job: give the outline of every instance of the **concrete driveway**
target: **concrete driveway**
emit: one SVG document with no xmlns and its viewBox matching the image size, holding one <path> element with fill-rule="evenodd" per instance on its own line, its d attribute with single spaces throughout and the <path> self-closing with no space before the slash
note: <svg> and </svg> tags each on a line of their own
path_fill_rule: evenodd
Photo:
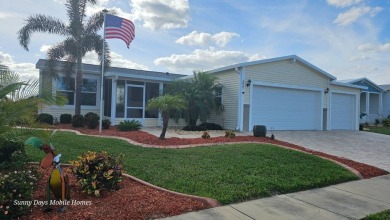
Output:
<svg viewBox="0 0 390 220">
<path fill-rule="evenodd" d="M 385 135 L 361 131 L 274 131 L 275 138 L 284 141 L 299 145 L 300 146 L 319 151 L 337 156 L 343 157 L 378 167 L 388 171 L 390 171 L 390 135 Z"/>
</svg>

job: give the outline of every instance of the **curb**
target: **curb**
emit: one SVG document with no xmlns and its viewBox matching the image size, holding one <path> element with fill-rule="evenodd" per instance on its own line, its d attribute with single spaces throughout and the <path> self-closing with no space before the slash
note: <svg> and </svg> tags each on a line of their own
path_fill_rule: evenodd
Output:
<svg viewBox="0 0 390 220">
<path fill-rule="evenodd" d="M 122 175 L 126 177 L 142 184 L 153 188 L 159 190 L 170 193 L 180 196 L 188 197 L 194 199 L 199 200 L 197 201 L 203 202 L 211 206 L 211 208 L 217 207 L 222 205 L 217 201 L 217 200 L 205 197 L 196 196 L 182 193 L 177 192 L 166 189 L 152 184 L 137 178 L 128 174 L 122 173 Z"/>
</svg>

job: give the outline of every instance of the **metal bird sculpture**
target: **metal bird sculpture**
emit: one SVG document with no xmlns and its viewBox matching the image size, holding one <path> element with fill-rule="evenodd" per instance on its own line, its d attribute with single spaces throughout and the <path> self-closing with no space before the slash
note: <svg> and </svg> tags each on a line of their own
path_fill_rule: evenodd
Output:
<svg viewBox="0 0 390 220">
<path fill-rule="evenodd" d="M 44 212 L 53 211 L 50 207 L 51 202 L 50 197 L 50 191 L 53 193 L 55 198 L 62 201 L 70 200 L 69 184 L 69 180 L 67 175 L 63 173 L 60 161 L 61 154 L 57 154 L 54 147 L 51 143 L 51 139 L 56 132 L 56 129 L 51 135 L 49 142 L 49 144 L 44 143 L 41 139 L 34 137 L 29 138 L 25 141 L 25 145 L 30 145 L 34 147 L 44 151 L 46 155 L 42 160 L 40 164 L 41 168 L 46 169 L 53 165 L 53 169 L 49 177 L 48 182 L 47 195 L 48 199 L 46 208 Z M 60 212 L 65 211 L 65 206 L 61 206 L 58 210 Z"/>
</svg>

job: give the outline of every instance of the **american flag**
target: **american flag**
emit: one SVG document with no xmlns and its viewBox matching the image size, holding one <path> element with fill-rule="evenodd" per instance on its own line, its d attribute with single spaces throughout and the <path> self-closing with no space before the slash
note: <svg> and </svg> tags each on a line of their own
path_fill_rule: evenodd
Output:
<svg viewBox="0 0 390 220">
<path fill-rule="evenodd" d="M 123 18 L 108 14 L 106 14 L 105 23 L 105 38 L 108 39 L 116 38 L 121 39 L 125 42 L 128 48 L 135 36 L 135 27 L 133 23 L 129 20 Z"/>
</svg>

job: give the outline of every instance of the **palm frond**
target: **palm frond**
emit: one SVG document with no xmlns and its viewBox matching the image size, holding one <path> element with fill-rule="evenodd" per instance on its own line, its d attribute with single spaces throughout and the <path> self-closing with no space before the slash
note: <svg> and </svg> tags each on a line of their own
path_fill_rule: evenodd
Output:
<svg viewBox="0 0 390 220">
<path fill-rule="evenodd" d="M 102 28 L 104 20 L 102 12 L 98 12 L 91 16 L 87 22 L 84 28 L 85 31 L 84 34 L 87 35 L 95 33 Z"/>
<path fill-rule="evenodd" d="M 35 15 L 31 16 L 27 19 L 27 23 L 18 31 L 18 38 L 19 42 L 24 49 L 28 51 L 28 45 L 30 41 L 31 36 L 33 32 L 46 32 L 55 34 L 64 35 L 63 36 L 67 34 L 67 28 L 65 24 L 59 20 L 50 16 L 46 16 L 38 14 L 39 15 Z"/>
</svg>

